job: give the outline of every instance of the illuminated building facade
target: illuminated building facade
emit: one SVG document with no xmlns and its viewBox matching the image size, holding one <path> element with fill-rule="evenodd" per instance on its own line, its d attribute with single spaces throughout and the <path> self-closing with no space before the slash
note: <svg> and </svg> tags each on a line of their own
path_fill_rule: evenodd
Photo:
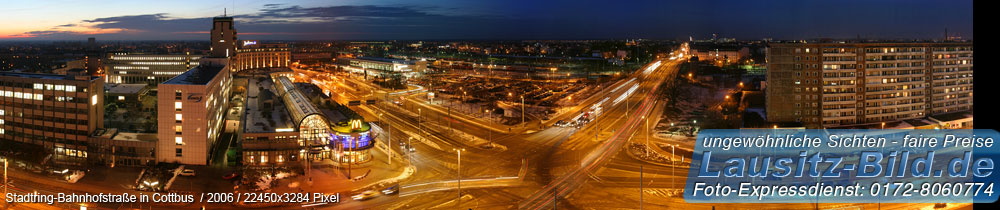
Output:
<svg viewBox="0 0 1000 210">
<path fill-rule="evenodd" d="M 857 125 L 876 124 L 922 118 L 958 112 L 971 112 L 973 83 L 973 43 L 944 42 L 944 43 L 771 43 L 767 53 L 767 79 L 766 98 L 767 120 L 771 122 L 801 122 L 809 128 L 838 127 Z"/>
<path fill-rule="evenodd" d="M 349 71 L 356 73 L 368 75 L 369 74 L 376 74 L 382 77 L 387 77 L 398 74 L 406 78 L 410 78 L 425 71 L 427 67 L 427 60 L 408 60 L 384 58 L 362 57 L 356 58 L 346 58 L 349 62 L 352 68 L 348 68 Z"/>
<path fill-rule="evenodd" d="M 334 133 L 329 145 L 335 146 L 340 151 L 336 162 L 341 165 L 348 164 L 356 164 L 370 162 L 373 158 L 370 149 L 374 147 L 373 137 L 371 134 L 371 129 L 369 124 L 358 119 L 353 119 L 349 121 L 343 121 L 333 124 Z"/>
<path fill-rule="evenodd" d="M 336 164 L 357 164 L 372 161 L 371 149 L 373 145 L 369 124 L 358 119 L 349 121 L 340 114 L 318 109 L 294 84 L 289 78 L 279 73 L 274 73 L 269 81 L 251 79 L 248 90 L 251 97 L 247 104 L 245 127 L 243 135 L 243 165 L 270 165 L 293 164 L 305 160 L 314 160 L 333 159 Z M 338 123 L 330 123 L 329 115 Z"/>
<path fill-rule="evenodd" d="M 39 74 L 0 72 L 0 122 L 0 142 L 4 145 L 33 145 L 40 146 L 53 153 L 54 160 L 60 162 L 81 163 L 88 159 L 88 146 L 94 146 L 88 139 L 97 130 L 103 128 L 104 110 L 103 82 L 100 77 L 90 76 L 83 69 L 71 70 L 67 75 Z"/>
<path fill-rule="evenodd" d="M 185 72 L 190 69 L 199 65 L 200 55 L 181 54 L 175 55 L 140 54 L 118 53 L 108 53 L 104 68 L 107 72 L 106 83 L 111 84 L 142 84 L 157 85 Z"/>
<path fill-rule="evenodd" d="M 215 17 L 213 20 L 213 24 L 210 33 L 211 49 L 210 57 L 223 57 L 228 58 L 235 55 L 237 47 L 237 33 L 234 25 L 234 21 L 233 17 Z"/>
<path fill-rule="evenodd" d="M 291 56 L 290 47 L 286 44 L 279 43 L 273 44 L 269 44 L 259 43 L 255 40 L 244 40 L 240 42 L 234 61 L 233 71 L 240 71 L 248 69 L 267 68 L 278 68 L 289 67 Z"/>
<path fill-rule="evenodd" d="M 223 131 L 225 111 L 228 107 L 230 89 L 232 81 L 228 67 L 228 58 L 203 58 L 198 66 L 159 85 L 157 107 L 158 125 L 157 161 L 195 165 L 208 165 L 209 153 L 219 135 Z"/>
</svg>

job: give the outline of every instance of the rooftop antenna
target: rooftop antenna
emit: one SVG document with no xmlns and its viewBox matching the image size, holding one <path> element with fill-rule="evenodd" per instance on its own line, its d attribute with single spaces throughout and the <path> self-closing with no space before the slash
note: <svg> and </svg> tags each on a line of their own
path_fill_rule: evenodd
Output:
<svg viewBox="0 0 1000 210">
<path fill-rule="evenodd" d="M 227 17 L 226 16 L 227 11 L 225 10 L 228 8 L 224 8 L 224 13 L 223 17 Z"/>
<path fill-rule="evenodd" d="M 950 37 L 948 35 L 948 30 L 949 29 L 945 28 L 944 33 L 945 39 L 943 40 L 948 41 L 950 40 Z"/>
</svg>

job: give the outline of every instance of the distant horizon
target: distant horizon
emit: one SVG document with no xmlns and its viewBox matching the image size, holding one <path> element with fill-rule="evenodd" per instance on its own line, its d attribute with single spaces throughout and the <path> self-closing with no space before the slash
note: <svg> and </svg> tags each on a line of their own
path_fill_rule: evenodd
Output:
<svg viewBox="0 0 1000 210">
<path fill-rule="evenodd" d="M 676 2 L 641 0 L 623 3 L 591 0 L 574 1 L 564 0 L 542 1 L 513 0 L 509 1 L 478 1 L 432 0 L 416 2 L 400 0 L 381 0 L 338 2 L 311 0 L 277 0 L 264 2 L 236 1 L 229 3 L 207 3 L 203 1 L 185 0 L 158 2 L 113 1 L 97 4 L 89 2 L 45 2 L 23 1 L 10 4 L 0 10 L 0 17 L 6 21 L 0 28 L 0 41 L 39 40 L 77 40 L 95 36 L 98 40 L 206 40 L 212 17 L 225 15 L 235 18 L 239 38 L 250 40 L 612 40 L 638 38 L 665 40 L 707 39 L 713 35 L 741 40 L 759 40 L 765 38 L 781 40 L 817 39 L 821 38 L 852 39 L 858 36 L 886 40 L 927 40 L 945 37 L 945 30 L 969 40 L 973 39 L 972 0 L 941 1 L 923 0 L 902 1 L 884 0 L 805 1 L 790 0 L 758 1 L 731 0 Z"/>
<path fill-rule="evenodd" d="M 685 42 L 688 40 L 680 39 L 661 39 L 639 38 L 621 39 L 387 39 L 383 40 L 379 39 L 351 39 L 329 40 L 292 40 L 270 39 L 238 39 L 241 40 L 250 40 L 280 42 L 339 42 L 362 41 L 388 41 L 411 42 L 423 41 L 438 42 L 469 41 L 615 41 L 638 40 L 663 41 L 674 41 Z M 969 39 L 954 40 L 934 39 L 875 39 L 877 38 L 867 39 L 863 38 L 859 40 L 864 42 L 871 41 L 916 42 L 972 42 L 975 40 Z M 96 43 L 107 42 L 210 42 L 207 40 L 198 40 L 194 39 L 184 40 L 106 40 L 96 39 Z M 87 39 L 77 40 L 79 39 L 51 40 L 37 40 L 19 39 L 10 40 L 0 39 L 0 43 L 11 42 L 76 42 L 87 43 Z M 827 39 L 831 41 L 856 41 L 860 39 L 834 38 L 811 38 L 807 39 L 773 39 L 769 42 L 809 41 L 815 41 Z M 758 41 L 766 41 L 763 39 L 735 39 L 735 42 Z M 708 39 L 695 39 L 695 41 L 704 41 Z M 718 42 L 721 43 L 729 43 L 727 42 Z"/>
</svg>

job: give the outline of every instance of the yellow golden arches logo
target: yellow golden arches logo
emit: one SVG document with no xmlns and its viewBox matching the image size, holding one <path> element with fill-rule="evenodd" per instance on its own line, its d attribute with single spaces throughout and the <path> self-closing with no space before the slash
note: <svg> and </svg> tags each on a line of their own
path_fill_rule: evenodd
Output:
<svg viewBox="0 0 1000 210">
<path fill-rule="evenodd" d="M 355 119 L 350 121 L 350 125 L 352 130 L 355 129 L 361 129 L 362 127 L 361 120 L 357 119 Z"/>
</svg>

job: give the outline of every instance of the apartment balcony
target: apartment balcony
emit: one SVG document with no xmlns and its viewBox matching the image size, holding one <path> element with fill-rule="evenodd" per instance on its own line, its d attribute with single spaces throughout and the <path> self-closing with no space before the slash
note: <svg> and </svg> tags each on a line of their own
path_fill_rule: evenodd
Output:
<svg viewBox="0 0 1000 210">
<path fill-rule="evenodd" d="M 849 104 L 853 104 L 857 102 L 857 100 L 832 100 L 830 101 L 823 101 L 822 104 L 825 105 L 836 105 Z"/>
<path fill-rule="evenodd" d="M 826 108 L 822 109 L 822 112 L 825 113 L 832 113 L 836 112 L 837 113 L 847 111 L 852 111 L 856 110 L 856 107 L 843 107 L 839 108 Z"/>
<path fill-rule="evenodd" d="M 822 55 L 825 56 L 855 56 L 858 54 L 855 52 L 823 52 Z"/>
<path fill-rule="evenodd" d="M 826 64 L 857 64 L 859 63 L 855 60 L 850 60 L 846 61 L 840 60 L 842 61 L 824 61 L 821 63 Z"/>
<path fill-rule="evenodd" d="M 854 119 L 857 117 L 854 115 L 848 115 L 844 116 L 823 116 L 822 119 L 825 120 L 847 120 Z"/>
<path fill-rule="evenodd" d="M 822 95 L 822 96 L 827 97 L 837 97 L 848 96 L 852 96 L 858 94 L 855 92 L 824 92 Z"/>
</svg>

